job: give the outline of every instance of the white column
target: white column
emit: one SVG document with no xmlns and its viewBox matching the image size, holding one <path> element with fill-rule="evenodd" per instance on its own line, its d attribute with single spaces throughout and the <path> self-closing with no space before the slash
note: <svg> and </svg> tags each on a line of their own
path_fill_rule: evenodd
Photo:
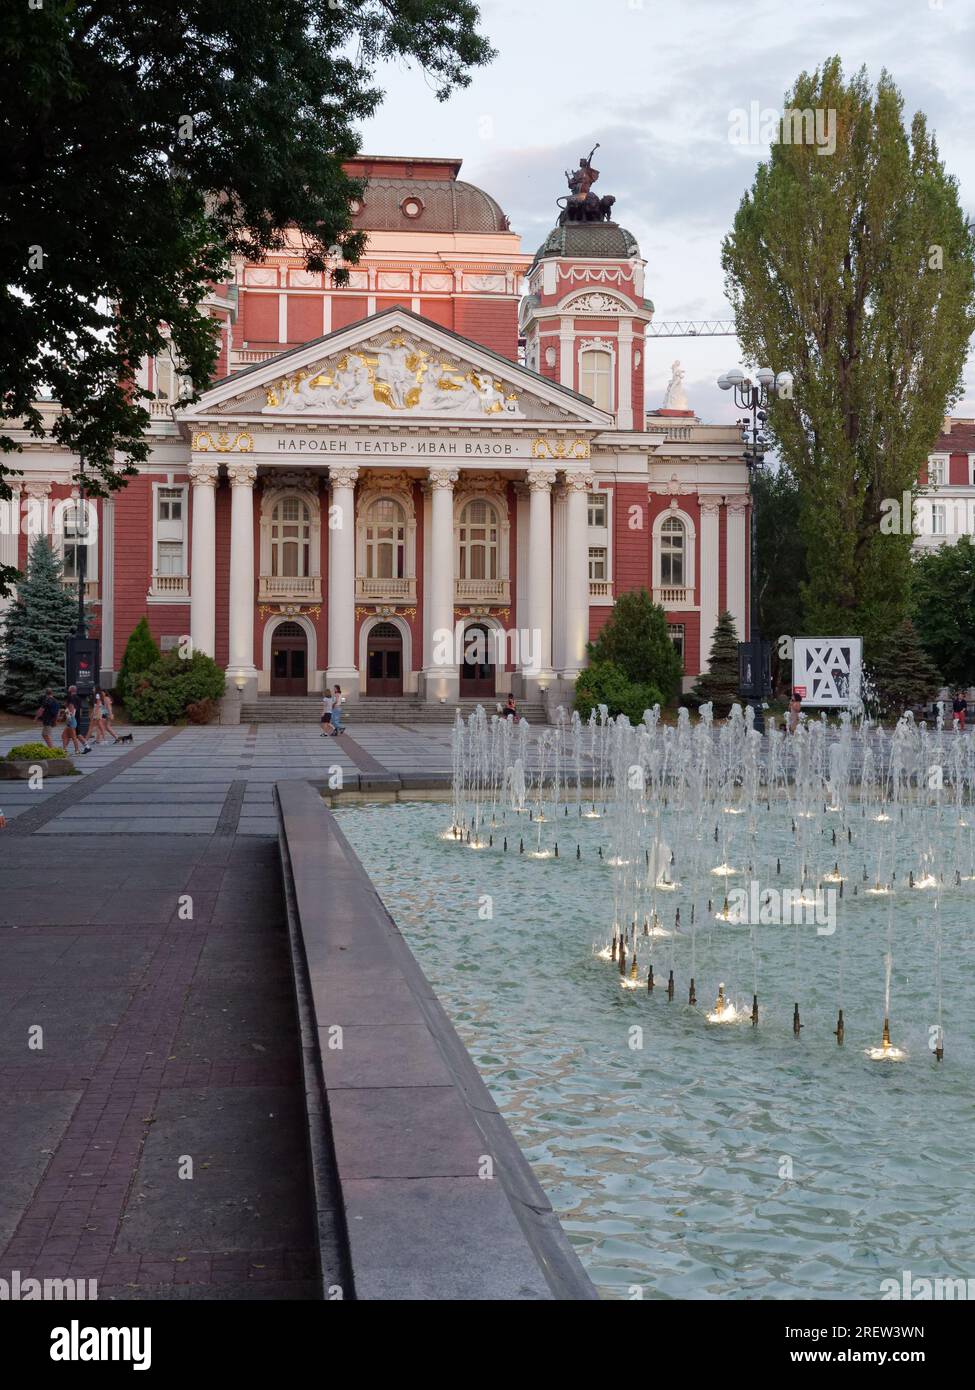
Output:
<svg viewBox="0 0 975 1390">
<path fill-rule="evenodd" d="M 213 657 L 215 653 L 215 493 L 218 479 L 218 464 L 211 462 L 192 462 L 188 469 L 192 484 L 192 520 L 190 633 L 193 648 Z"/>
<path fill-rule="evenodd" d="M 257 472 L 254 464 L 234 462 L 227 467 L 231 490 L 231 525 L 229 599 L 229 662 L 226 675 L 253 683 L 251 694 L 256 695 L 257 672 L 254 662 L 254 619 L 255 585 L 253 490 Z"/>
<path fill-rule="evenodd" d="M 454 487 L 459 475 L 456 469 L 432 468 L 428 476 L 431 499 L 431 530 L 425 538 L 425 545 L 429 550 L 429 635 L 427 645 L 430 660 L 424 671 L 424 686 L 427 699 L 432 701 L 457 699 L 459 683 L 459 671 L 453 643 L 454 623 Z"/>
<path fill-rule="evenodd" d="M 746 640 L 748 636 L 746 618 L 746 577 L 748 561 L 747 535 L 748 495 L 727 496 L 727 546 L 726 575 L 728 608 L 734 618 L 739 640 Z"/>
<path fill-rule="evenodd" d="M 18 567 L 18 544 L 21 526 L 21 492 L 19 484 L 15 480 L 10 480 L 11 498 L 6 500 L 0 499 L 0 566 Z M 13 599 L 0 597 L 0 617 L 4 613 Z"/>
<path fill-rule="evenodd" d="M 530 495 L 529 512 L 529 588 L 530 664 L 526 665 L 523 651 L 522 670 L 532 689 L 548 685 L 554 677 L 551 661 L 552 603 L 552 549 L 551 492 L 554 476 L 552 472 L 532 469 L 526 475 Z"/>
<path fill-rule="evenodd" d="M 628 321 L 620 323 L 618 342 L 618 365 L 617 427 L 622 430 L 632 429 L 634 425 L 632 403 L 633 341 L 632 324 Z"/>
<path fill-rule="evenodd" d="M 336 466 L 330 468 L 331 500 L 329 514 L 328 597 L 328 663 L 325 676 L 327 685 L 342 684 L 343 693 L 355 698 L 359 691 L 359 673 L 355 657 L 355 485 L 359 475 L 355 467 Z"/>
<path fill-rule="evenodd" d="M 700 542 L 698 552 L 700 620 L 700 657 L 698 671 L 693 673 L 688 669 L 687 674 L 699 674 L 708 669 L 712 638 L 717 624 L 719 609 L 719 523 L 721 499 L 715 496 L 700 496 Z"/>
<path fill-rule="evenodd" d="M 572 319 L 567 318 L 561 318 L 559 336 L 560 370 L 560 384 L 576 390 L 574 369 L 573 352 L 575 338 Z"/>
<path fill-rule="evenodd" d="M 101 517 L 101 566 L 100 573 L 101 619 L 100 630 L 101 652 L 101 666 L 104 671 L 114 673 L 116 669 L 115 665 L 114 624 L 115 619 L 114 552 L 114 540 L 115 522 L 113 497 L 108 497 L 102 500 Z"/>
<path fill-rule="evenodd" d="M 579 471 L 565 474 L 566 502 L 567 506 L 564 590 L 564 607 L 561 615 L 564 658 L 563 678 L 574 681 L 580 670 L 585 666 L 589 624 L 588 515 L 588 495 L 593 476 L 587 472 Z"/>
</svg>

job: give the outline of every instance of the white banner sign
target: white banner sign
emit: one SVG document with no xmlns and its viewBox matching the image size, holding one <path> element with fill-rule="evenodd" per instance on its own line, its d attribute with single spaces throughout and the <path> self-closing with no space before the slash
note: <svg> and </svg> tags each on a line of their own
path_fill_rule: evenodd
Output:
<svg viewBox="0 0 975 1390">
<path fill-rule="evenodd" d="M 504 460 L 529 460 L 540 455 L 533 451 L 533 441 L 529 438 L 473 439 L 458 435 L 444 437 L 408 435 L 388 435 L 371 437 L 318 434 L 310 432 L 264 436 L 255 439 L 255 450 L 289 459 L 297 457 L 363 457 L 393 459 L 408 457 L 437 458 L 451 460 L 485 459 Z"/>
<path fill-rule="evenodd" d="M 792 686 L 799 693 L 803 706 L 833 708 L 847 708 L 859 705 L 861 697 L 862 638 L 857 637 L 794 638 Z"/>
</svg>

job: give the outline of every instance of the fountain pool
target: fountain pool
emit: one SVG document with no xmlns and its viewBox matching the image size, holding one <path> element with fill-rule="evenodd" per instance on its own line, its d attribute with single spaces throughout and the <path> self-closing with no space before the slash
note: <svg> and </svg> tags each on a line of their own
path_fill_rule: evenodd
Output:
<svg viewBox="0 0 975 1390">
<path fill-rule="evenodd" d="M 885 1278 L 969 1276 L 975 1193 L 970 1176 L 975 1127 L 971 1079 L 975 1062 L 975 960 L 971 753 L 947 733 L 906 728 L 900 741 L 845 733 L 837 740 L 768 741 L 765 766 L 755 757 L 756 737 L 741 720 L 724 747 L 706 728 L 708 752 L 672 755 L 683 734 L 624 726 L 593 737 L 586 779 L 563 762 L 558 736 L 530 751 L 523 734 L 489 733 L 518 758 L 484 756 L 484 723 L 459 734 L 453 807 L 429 803 L 347 807 L 336 814 L 477 1064 L 603 1296 L 622 1298 L 879 1298 Z M 937 755 L 953 772 L 932 791 L 927 773 Z"/>
</svg>

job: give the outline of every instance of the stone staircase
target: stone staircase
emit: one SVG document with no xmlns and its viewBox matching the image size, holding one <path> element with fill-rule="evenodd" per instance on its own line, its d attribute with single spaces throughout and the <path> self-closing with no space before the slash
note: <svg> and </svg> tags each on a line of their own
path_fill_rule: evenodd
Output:
<svg viewBox="0 0 975 1390">
<path fill-rule="evenodd" d="M 478 703 L 482 703 L 488 716 L 496 712 L 497 700 L 463 701 L 456 705 L 431 704 L 416 696 L 407 696 L 397 698 L 368 697 L 344 705 L 343 715 L 350 728 L 365 723 L 382 723 L 448 725 L 453 724 L 458 708 L 465 717 L 472 713 Z M 291 697 L 274 697 L 262 696 L 255 701 L 245 702 L 241 708 L 241 722 L 262 724 L 319 723 L 321 708 L 321 696 Z M 544 725 L 546 721 L 544 705 L 540 702 L 518 703 L 518 714 L 532 725 Z"/>
</svg>

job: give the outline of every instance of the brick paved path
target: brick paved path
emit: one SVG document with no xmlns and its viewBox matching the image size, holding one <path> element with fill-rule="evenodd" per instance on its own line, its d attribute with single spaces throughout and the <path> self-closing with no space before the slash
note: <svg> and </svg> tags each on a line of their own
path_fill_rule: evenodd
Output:
<svg viewBox="0 0 975 1390">
<path fill-rule="evenodd" d="M 313 1225 L 308 1198 L 297 1036 L 274 839 L 220 835 L 103 835 L 7 837 L 0 861 L 0 1261 L 0 1277 L 98 1278 L 100 1297 L 314 1297 Z M 181 894 L 192 899 L 192 920 L 180 919 Z M 28 1046 L 37 1025 L 43 1029 L 43 1049 Z"/>
</svg>

